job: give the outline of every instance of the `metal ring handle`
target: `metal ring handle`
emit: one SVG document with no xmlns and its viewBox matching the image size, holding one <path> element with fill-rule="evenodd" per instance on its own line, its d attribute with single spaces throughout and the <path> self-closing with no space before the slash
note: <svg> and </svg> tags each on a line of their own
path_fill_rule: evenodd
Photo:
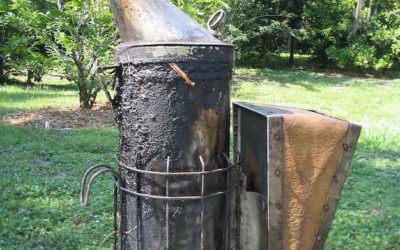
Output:
<svg viewBox="0 0 400 250">
<path fill-rule="evenodd" d="M 225 19 L 226 15 L 226 13 L 224 10 L 220 10 L 216 12 L 209 18 L 209 19 L 207 23 L 208 29 L 213 32 L 218 28 L 219 28 L 221 24 L 222 24 Z"/>
</svg>

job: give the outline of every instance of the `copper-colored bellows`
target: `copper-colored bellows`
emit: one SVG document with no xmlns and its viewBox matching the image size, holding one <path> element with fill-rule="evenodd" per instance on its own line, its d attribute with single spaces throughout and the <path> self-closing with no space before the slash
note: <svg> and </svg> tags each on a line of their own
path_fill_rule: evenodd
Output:
<svg viewBox="0 0 400 250">
<path fill-rule="evenodd" d="M 273 106 L 262 106 L 245 103 L 235 103 L 234 110 L 235 144 L 240 156 L 243 166 L 244 185 L 242 189 L 240 202 L 242 211 L 241 222 L 241 249 L 318 249 L 322 248 L 334 216 L 338 199 L 345 180 L 361 129 L 359 126 L 318 113 L 297 109 Z M 252 227 L 262 227 L 261 233 Z M 263 225 L 253 223 L 263 221 Z M 261 235 L 256 238 L 257 232 Z"/>
</svg>

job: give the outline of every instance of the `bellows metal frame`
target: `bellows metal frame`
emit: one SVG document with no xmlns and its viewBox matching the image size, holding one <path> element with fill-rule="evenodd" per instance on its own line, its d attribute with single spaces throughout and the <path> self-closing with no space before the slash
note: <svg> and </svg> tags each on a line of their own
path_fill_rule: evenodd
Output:
<svg viewBox="0 0 400 250">
<path fill-rule="evenodd" d="M 236 190 L 240 187 L 240 180 L 232 182 L 231 177 L 232 171 L 237 171 L 237 176 L 240 176 L 241 170 L 241 161 L 232 164 L 228 156 L 224 154 L 223 156 L 227 163 L 227 167 L 211 170 L 207 170 L 202 156 L 199 156 L 199 162 L 201 165 L 201 171 L 193 172 L 170 172 L 170 158 L 168 157 L 166 163 L 166 172 L 161 172 L 144 170 L 133 167 L 127 166 L 119 162 L 120 167 L 133 172 L 137 175 L 149 175 L 166 177 L 165 190 L 165 195 L 154 195 L 131 190 L 124 187 L 120 174 L 111 167 L 104 164 L 100 164 L 89 168 L 85 173 L 81 182 L 80 197 L 81 206 L 86 207 L 89 202 L 91 187 L 96 179 L 104 174 L 111 174 L 114 180 L 114 231 L 108 235 L 101 241 L 100 246 L 113 236 L 114 238 L 114 249 L 121 249 L 122 236 L 125 235 L 136 237 L 133 233 L 138 230 L 137 226 L 125 232 L 122 229 L 124 228 L 120 216 L 122 207 L 121 200 L 122 194 L 126 194 L 150 199 L 161 200 L 165 202 L 165 219 L 166 249 L 170 249 L 169 244 L 169 237 L 170 233 L 169 224 L 170 220 L 169 201 L 180 201 L 201 200 L 201 213 L 200 217 L 201 231 L 201 244 L 200 249 L 204 249 L 204 204 L 210 199 L 217 197 L 224 196 L 226 201 L 225 212 L 226 220 L 225 218 L 227 233 L 229 233 L 231 210 L 232 209 L 229 205 L 230 193 Z M 201 177 L 201 192 L 199 195 L 182 196 L 170 196 L 169 188 L 169 179 L 180 176 L 197 176 Z M 216 174 L 226 174 L 226 189 L 207 194 L 205 192 L 205 180 L 207 176 Z M 227 241 L 231 238 L 227 235 Z M 229 244 L 226 245 L 228 249 Z"/>
</svg>

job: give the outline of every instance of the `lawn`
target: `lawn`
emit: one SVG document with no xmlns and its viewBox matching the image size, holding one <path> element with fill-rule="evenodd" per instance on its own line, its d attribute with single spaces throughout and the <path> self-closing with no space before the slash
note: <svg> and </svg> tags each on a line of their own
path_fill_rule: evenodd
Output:
<svg viewBox="0 0 400 250">
<path fill-rule="evenodd" d="M 43 86 L 26 88 L 13 85 L 0 87 L 0 114 L 4 123 L 0 128 L 0 209 L 0 249 L 96 249 L 99 243 L 112 229 L 112 184 L 110 178 L 105 177 L 96 182 L 89 208 L 80 208 L 78 197 L 80 179 L 86 167 L 98 163 L 107 163 L 115 166 L 115 156 L 117 152 L 118 136 L 116 127 L 104 127 L 95 129 L 62 130 L 58 129 L 48 130 L 31 127 L 20 127 L 4 125 L 5 116 L 17 112 L 24 112 L 46 108 L 68 108 L 78 103 L 76 88 L 68 84 L 52 83 Z M 364 128 L 348 180 L 346 184 L 333 227 L 325 249 L 396 249 L 400 244 L 400 128 L 400 80 L 394 80 L 354 77 L 298 70 L 268 70 L 238 69 L 232 89 L 233 101 L 243 100 L 268 104 L 279 104 L 301 107 L 316 110 L 361 124 Z M 112 243 L 108 242 L 105 246 L 110 247 Z"/>
</svg>

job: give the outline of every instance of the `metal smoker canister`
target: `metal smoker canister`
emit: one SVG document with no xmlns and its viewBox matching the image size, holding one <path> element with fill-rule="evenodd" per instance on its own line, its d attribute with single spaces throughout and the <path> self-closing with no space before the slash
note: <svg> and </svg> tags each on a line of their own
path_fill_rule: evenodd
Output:
<svg viewBox="0 0 400 250">
<path fill-rule="evenodd" d="M 121 249 L 228 249 L 231 236 L 228 228 L 234 216 L 227 216 L 228 201 L 225 196 L 230 192 L 229 171 L 220 170 L 228 167 L 227 156 L 229 152 L 230 81 L 232 73 L 233 47 L 218 40 L 208 31 L 166 0 L 112 0 L 113 9 L 123 43 L 118 47 L 116 60 L 120 68 L 118 75 L 115 98 L 120 135 L 119 155 L 120 171 L 122 182 L 121 215 L 121 228 L 122 236 L 118 244 Z"/>
</svg>

